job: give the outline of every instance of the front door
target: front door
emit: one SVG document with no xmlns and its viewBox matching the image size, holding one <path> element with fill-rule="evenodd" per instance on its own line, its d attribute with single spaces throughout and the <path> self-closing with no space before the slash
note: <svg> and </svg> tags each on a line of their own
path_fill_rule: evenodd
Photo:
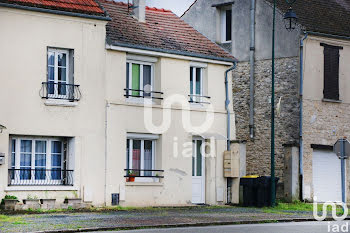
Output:
<svg viewBox="0 0 350 233">
<path fill-rule="evenodd" d="M 203 139 L 193 139 L 193 143 L 192 166 L 192 203 L 195 204 L 204 204 L 205 202 L 205 162 L 204 151 L 205 147 Z"/>
</svg>

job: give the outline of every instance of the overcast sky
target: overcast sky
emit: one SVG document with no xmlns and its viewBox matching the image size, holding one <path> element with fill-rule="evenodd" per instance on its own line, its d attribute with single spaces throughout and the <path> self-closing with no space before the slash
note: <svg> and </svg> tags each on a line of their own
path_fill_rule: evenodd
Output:
<svg viewBox="0 0 350 233">
<path fill-rule="evenodd" d="M 193 0 L 146 0 L 146 5 L 149 6 L 154 7 L 167 9 L 171 10 L 176 14 L 179 16 L 181 16 L 184 12 L 184 11 L 188 9 L 188 7 L 195 1 Z M 127 3 L 129 1 L 127 0 L 114 0 L 117 1 L 122 1 Z M 132 3 L 132 0 L 129 0 L 130 3 Z"/>
</svg>

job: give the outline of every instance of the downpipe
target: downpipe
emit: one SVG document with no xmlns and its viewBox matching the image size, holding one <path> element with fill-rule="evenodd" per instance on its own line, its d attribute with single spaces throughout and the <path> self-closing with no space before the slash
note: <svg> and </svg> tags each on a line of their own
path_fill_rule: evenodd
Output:
<svg viewBox="0 0 350 233">
<path fill-rule="evenodd" d="M 225 92 L 226 96 L 225 103 L 225 107 L 227 114 L 227 141 L 226 150 L 229 151 L 230 151 L 230 143 L 231 139 L 230 130 L 231 126 L 230 128 L 231 121 L 230 123 L 230 110 L 229 106 L 230 102 L 229 97 L 228 76 L 228 74 L 229 72 L 234 70 L 237 66 L 237 62 L 234 62 L 233 66 L 227 70 L 225 72 Z M 229 192 L 231 192 L 232 184 L 232 178 L 227 178 L 226 190 L 227 192 L 227 203 L 229 203 L 230 202 L 229 197 L 230 196 Z M 232 90 L 232 87 L 231 88 Z"/>
<path fill-rule="evenodd" d="M 231 139 L 230 130 L 230 111 L 229 106 L 230 102 L 229 97 L 228 80 L 228 73 L 233 70 L 236 69 L 237 65 L 237 62 L 234 62 L 234 64 L 232 67 L 225 71 L 225 92 L 226 96 L 225 103 L 225 107 L 227 114 L 227 147 L 226 145 L 227 151 L 230 151 L 230 143 Z"/>
<path fill-rule="evenodd" d="M 105 179 L 104 186 L 104 203 L 106 207 L 107 205 L 107 168 L 108 150 L 108 114 L 108 110 L 110 106 L 107 100 L 105 107 L 105 133 L 104 138 L 105 142 L 105 146 L 104 165 L 104 181 Z"/>
<path fill-rule="evenodd" d="M 254 92 L 255 92 L 254 88 L 254 84 L 255 80 L 254 81 L 255 65 L 255 8 L 256 2 L 255 0 L 251 0 L 250 19 L 250 38 L 251 36 L 250 45 L 250 101 L 249 108 L 250 106 L 249 115 L 249 130 L 250 138 L 254 140 Z"/>
<path fill-rule="evenodd" d="M 304 50 L 304 40 L 306 40 L 308 36 L 308 33 L 305 33 L 304 37 L 301 39 L 300 44 L 300 92 L 299 90 L 300 96 L 300 108 L 299 129 L 299 192 L 300 200 L 303 201 L 303 151 L 303 73 L 304 69 L 303 65 L 304 59 L 303 60 L 304 53 L 303 48 Z"/>
</svg>

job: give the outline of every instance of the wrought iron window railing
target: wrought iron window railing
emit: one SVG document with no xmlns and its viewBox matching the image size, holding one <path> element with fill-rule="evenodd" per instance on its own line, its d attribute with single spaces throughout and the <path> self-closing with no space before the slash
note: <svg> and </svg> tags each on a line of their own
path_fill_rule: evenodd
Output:
<svg viewBox="0 0 350 233">
<path fill-rule="evenodd" d="M 187 96 L 189 96 L 189 102 L 191 103 L 206 104 L 210 104 L 209 100 L 212 98 L 208 96 L 204 96 L 195 94 L 191 94 Z"/>
<path fill-rule="evenodd" d="M 164 178 L 163 174 L 164 172 L 164 170 L 156 170 L 138 169 L 124 169 L 124 170 L 126 173 L 127 174 L 123 177 L 137 177 L 160 178 Z"/>
<path fill-rule="evenodd" d="M 40 96 L 45 99 L 59 99 L 71 101 L 71 102 L 78 101 L 81 99 L 80 85 L 68 84 L 61 83 L 47 82 L 43 82 L 42 85 L 40 92 Z"/>
<path fill-rule="evenodd" d="M 32 186 L 74 186 L 73 174 L 74 170 L 51 169 L 44 169 L 39 168 L 35 169 L 8 169 L 8 185 L 11 186 L 27 186 L 25 185 Z"/>
<path fill-rule="evenodd" d="M 125 91 L 125 95 L 123 95 L 127 98 L 131 97 L 138 98 L 148 98 L 161 100 L 164 98 L 160 97 L 164 94 L 163 92 L 155 91 L 150 91 L 134 89 L 125 88 L 124 91 Z"/>
</svg>

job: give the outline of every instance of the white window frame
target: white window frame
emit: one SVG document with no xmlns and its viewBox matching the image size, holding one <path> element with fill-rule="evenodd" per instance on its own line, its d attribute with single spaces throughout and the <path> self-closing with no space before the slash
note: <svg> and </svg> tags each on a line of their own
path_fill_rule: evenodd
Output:
<svg viewBox="0 0 350 233">
<path fill-rule="evenodd" d="M 11 141 L 10 149 L 12 154 L 12 143 L 14 139 L 16 144 L 15 149 L 15 166 L 14 168 L 10 167 L 13 169 L 20 169 L 20 159 L 21 150 L 20 152 L 21 141 L 23 140 L 27 140 L 32 141 L 31 162 L 31 170 L 35 170 L 36 169 L 35 164 L 35 154 L 36 156 L 35 147 L 35 141 L 46 141 L 46 165 L 45 169 L 47 170 L 51 170 L 52 166 L 51 165 L 51 143 L 55 141 L 59 141 L 63 144 L 61 149 L 62 153 L 61 162 L 61 169 L 63 169 L 64 161 L 64 142 L 62 138 L 52 137 L 49 138 L 45 137 L 11 137 L 10 141 Z M 25 179 L 24 181 L 26 181 L 26 185 L 39 185 L 43 183 L 46 185 L 44 181 L 51 182 L 48 184 L 53 185 L 62 184 L 63 177 L 62 176 L 60 180 L 53 180 L 46 175 L 46 179 L 44 180 L 35 179 L 35 174 L 31 173 L 31 179 L 29 180 Z"/>
<path fill-rule="evenodd" d="M 144 65 L 148 65 L 151 66 L 151 91 L 154 91 L 154 63 L 145 61 L 141 61 L 133 60 L 130 59 L 126 61 L 129 68 L 129 84 L 128 82 L 129 89 L 132 89 L 132 64 L 135 64 L 140 65 L 140 91 L 140 96 L 144 95 L 143 94 L 144 87 L 143 84 L 143 67 Z M 129 90 L 128 93 L 128 99 L 139 101 L 143 102 L 143 98 L 141 97 L 140 98 L 131 96 L 133 91 Z M 152 92 L 150 97 L 153 97 L 153 93 Z"/>
<path fill-rule="evenodd" d="M 69 64 L 70 64 L 69 50 L 63 49 L 48 48 L 47 53 L 47 81 L 48 83 L 53 80 L 49 80 L 49 67 L 52 67 L 52 65 L 49 65 L 49 53 L 54 53 L 55 58 L 54 65 L 54 90 L 54 94 L 49 94 L 48 92 L 48 97 L 55 98 L 53 97 L 63 98 L 61 99 L 68 98 L 69 96 L 69 88 L 68 84 L 70 84 L 70 79 L 69 74 L 70 68 Z M 61 54 L 65 54 L 66 56 L 66 82 L 65 80 L 66 88 L 66 95 L 59 95 L 58 92 L 58 82 L 59 84 L 58 75 L 58 55 Z"/>
<path fill-rule="evenodd" d="M 192 92 L 193 94 L 190 93 L 190 99 L 194 101 L 193 105 L 194 104 L 199 104 L 194 102 L 198 101 L 196 102 L 201 102 L 201 98 L 204 98 L 201 96 L 204 96 L 203 89 L 203 76 L 204 68 L 199 66 L 190 66 L 190 68 L 194 68 L 192 70 L 192 78 L 193 76 L 192 85 Z M 200 92 L 198 95 L 196 92 L 196 79 L 197 69 L 200 69 L 201 74 L 200 77 Z M 191 87 L 191 82 L 190 85 Z"/>
<path fill-rule="evenodd" d="M 232 42 L 232 35 L 231 36 L 231 40 L 227 41 L 226 38 L 226 26 L 227 22 L 226 19 L 227 11 L 232 9 L 225 8 L 220 11 L 221 19 L 221 42 L 223 43 L 227 43 Z M 232 17 L 231 19 L 231 24 L 232 22 Z M 232 34 L 232 29 L 231 28 L 231 32 Z"/>
<path fill-rule="evenodd" d="M 127 140 L 129 140 L 129 144 L 128 159 L 128 165 L 127 169 L 133 169 L 132 165 L 133 159 L 132 157 L 133 143 L 134 140 L 140 140 L 141 142 L 140 163 L 140 169 L 143 170 L 144 168 L 144 142 L 147 141 L 152 141 L 152 166 L 151 170 L 155 170 L 155 166 L 156 146 L 156 141 L 159 137 L 155 135 L 146 136 L 145 138 L 143 134 L 140 134 L 140 136 L 137 136 L 137 134 L 128 134 Z M 159 182 L 159 178 L 145 177 L 135 177 L 135 181 L 138 182 Z M 140 176 L 144 176 L 144 171 L 140 171 Z M 152 172 L 152 176 L 154 176 L 156 172 Z"/>
</svg>

